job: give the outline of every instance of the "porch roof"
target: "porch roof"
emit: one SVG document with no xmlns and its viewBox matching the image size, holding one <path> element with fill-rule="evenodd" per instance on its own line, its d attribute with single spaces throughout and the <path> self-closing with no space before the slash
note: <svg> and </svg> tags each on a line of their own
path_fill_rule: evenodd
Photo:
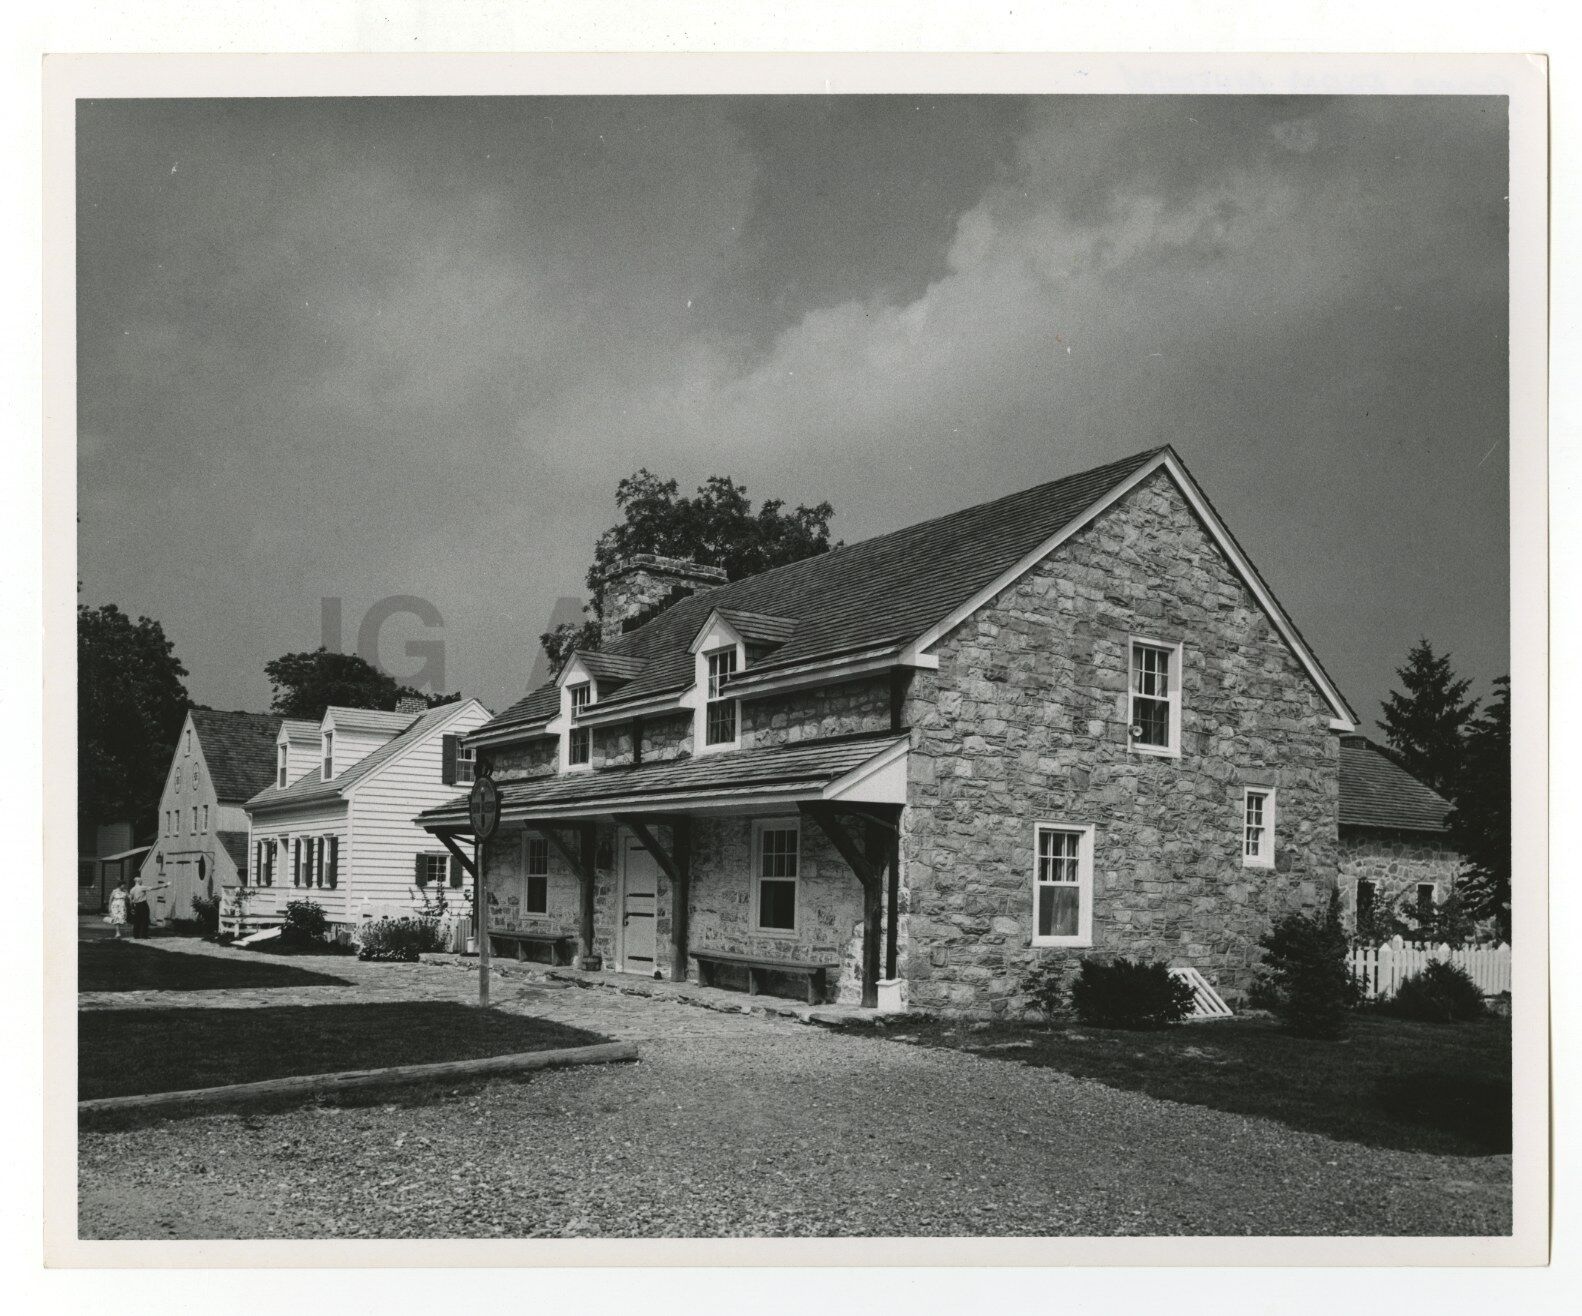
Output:
<svg viewBox="0 0 1582 1316">
<path fill-rule="evenodd" d="M 602 816 L 616 811 L 634 813 L 721 811 L 817 799 L 844 799 L 889 803 L 903 802 L 907 736 L 888 732 L 705 755 L 684 759 L 499 783 L 503 821 Z M 419 814 L 416 821 L 428 830 L 470 830 L 466 795 Z"/>
</svg>

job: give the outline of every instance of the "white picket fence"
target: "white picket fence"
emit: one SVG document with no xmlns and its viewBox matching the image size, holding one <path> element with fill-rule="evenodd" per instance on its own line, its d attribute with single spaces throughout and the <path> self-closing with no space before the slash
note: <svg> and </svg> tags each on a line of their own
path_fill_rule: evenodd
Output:
<svg viewBox="0 0 1582 1316">
<path fill-rule="evenodd" d="M 1507 944 L 1452 947 L 1442 943 L 1436 946 L 1419 943 L 1406 943 L 1399 935 L 1389 942 L 1376 946 L 1358 946 L 1353 948 L 1350 961 L 1353 974 L 1363 982 L 1369 998 L 1391 996 L 1405 979 L 1422 971 L 1432 961 L 1449 962 L 1463 969 L 1487 996 L 1511 991 L 1511 947 Z"/>
</svg>

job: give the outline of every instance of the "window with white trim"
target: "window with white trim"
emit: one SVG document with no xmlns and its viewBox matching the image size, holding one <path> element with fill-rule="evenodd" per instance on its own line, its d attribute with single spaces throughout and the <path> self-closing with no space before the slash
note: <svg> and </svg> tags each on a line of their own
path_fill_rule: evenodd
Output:
<svg viewBox="0 0 1582 1316">
<path fill-rule="evenodd" d="M 207 833 L 209 829 L 209 806 L 206 804 L 202 806 L 202 831 Z"/>
<path fill-rule="evenodd" d="M 1130 641 L 1128 730 L 1129 748 L 1138 752 L 1162 755 L 1178 755 L 1180 751 L 1180 682 L 1181 646 L 1134 638 Z"/>
<path fill-rule="evenodd" d="M 277 745 L 277 788 L 284 789 L 287 783 L 287 760 L 288 748 L 286 744 L 282 743 Z"/>
<path fill-rule="evenodd" d="M 570 723 L 567 734 L 567 762 L 569 766 L 591 766 L 591 743 L 592 729 L 588 727 L 576 727 L 575 720 L 580 711 L 588 706 L 592 699 L 591 683 L 583 682 L 568 687 Z"/>
<path fill-rule="evenodd" d="M 1034 934 L 1031 943 L 1036 946 L 1091 946 L 1092 900 L 1093 827 L 1041 823 L 1035 825 L 1034 890 Z"/>
<path fill-rule="evenodd" d="M 707 681 L 705 711 L 705 746 L 719 747 L 737 744 L 739 737 L 739 701 L 723 696 L 726 682 L 738 669 L 737 648 L 733 645 L 706 654 Z"/>
<path fill-rule="evenodd" d="M 794 821 L 765 821 L 755 825 L 755 874 L 753 886 L 753 927 L 760 933 L 782 934 L 794 932 L 797 926 L 799 871 L 799 824 Z"/>
<path fill-rule="evenodd" d="M 423 882 L 424 886 L 444 887 L 448 881 L 450 857 L 447 851 L 439 853 L 426 853 L 421 856 L 422 862 Z"/>
<path fill-rule="evenodd" d="M 334 777 L 333 759 L 334 730 L 328 729 L 323 732 L 322 743 L 322 780 L 329 781 Z"/>
<path fill-rule="evenodd" d="M 544 836 L 532 833 L 524 833 L 523 871 L 525 878 L 524 913 L 531 915 L 547 915 L 548 867 L 548 841 Z"/>
<path fill-rule="evenodd" d="M 1272 868 L 1274 863 L 1276 812 L 1276 798 L 1274 789 L 1247 787 L 1244 792 L 1242 839 L 1243 845 L 1243 866 Z"/>
<path fill-rule="evenodd" d="M 455 784 L 471 784 L 475 779 L 476 747 L 458 740 L 456 748 Z"/>
</svg>

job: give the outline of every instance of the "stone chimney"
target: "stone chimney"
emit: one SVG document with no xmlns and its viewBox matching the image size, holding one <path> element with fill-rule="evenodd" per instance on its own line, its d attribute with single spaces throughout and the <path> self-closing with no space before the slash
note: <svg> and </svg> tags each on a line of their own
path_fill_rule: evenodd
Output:
<svg viewBox="0 0 1582 1316">
<path fill-rule="evenodd" d="M 693 561 L 640 553 L 617 563 L 605 577 L 601 626 L 601 642 L 606 645 L 681 599 L 710 591 L 726 583 L 727 575 L 723 568 L 699 565 Z"/>
<path fill-rule="evenodd" d="M 426 699 L 420 696 L 400 696 L 394 710 L 397 714 L 421 714 L 427 711 L 428 705 Z"/>
</svg>

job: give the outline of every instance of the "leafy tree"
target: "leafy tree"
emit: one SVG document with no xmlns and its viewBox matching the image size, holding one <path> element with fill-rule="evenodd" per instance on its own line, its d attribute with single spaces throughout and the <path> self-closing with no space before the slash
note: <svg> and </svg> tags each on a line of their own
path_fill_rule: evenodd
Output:
<svg viewBox="0 0 1582 1316">
<path fill-rule="evenodd" d="M 111 603 L 98 608 L 78 606 L 79 819 L 86 825 L 129 818 L 138 832 L 151 825 L 182 722 L 190 702 L 182 679 L 188 674 L 158 622 L 143 616 L 134 621 Z"/>
<path fill-rule="evenodd" d="M 1405 690 L 1391 692 L 1383 705 L 1384 719 L 1378 723 L 1397 759 L 1406 770 L 1442 795 L 1453 796 L 1461 770 L 1464 730 L 1478 709 L 1478 700 L 1464 700 L 1471 681 L 1454 678 L 1448 655 L 1436 656 L 1426 638 L 1411 649 L 1405 666 L 1396 670 Z"/>
<path fill-rule="evenodd" d="M 392 710 L 402 698 L 422 698 L 429 708 L 461 698 L 460 692 L 427 694 L 401 684 L 356 654 L 335 653 L 322 646 L 315 651 L 286 654 L 264 665 L 272 686 L 272 711 L 284 717 L 319 720 L 328 706 Z"/>
<path fill-rule="evenodd" d="M 1283 918 L 1259 941 L 1265 955 L 1258 995 L 1270 1001 L 1288 1029 L 1301 1037 L 1340 1038 L 1349 1030 L 1350 1015 L 1360 1001 L 1360 992 L 1349 968 L 1349 948 L 1341 917 L 1338 890 L 1331 889 L 1328 906 L 1323 916 L 1295 914 Z"/>
<path fill-rule="evenodd" d="M 783 500 L 767 499 L 754 511 L 745 487 L 726 476 L 710 476 L 693 497 L 679 496 L 676 480 L 662 480 L 645 468 L 618 481 L 615 501 L 624 518 L 600 535 L 586 580 L 591 595 L 588 622 L 561 625 L 541 635 L 543 649 L 556 669 L 574 649 L 598 649 L 606 578 L 611 566 L 641 552 L 680 558 L 723 568 L 732 581 L 825 552 L 830 548 L 829 522 L 834 510 L 828 501 L 787 510 Z"/>
<path fill-rule="evenodd" d="M 1494 697 L 1483 714 L 1471 726 L 1466 737 L 1464 761 L 1447 824 L 1454 843 L 1469 865 L 1470 875 L 1460 888 L 1469 912 L 1475 916 L 1495 918 L 1505 939 L 1510 937 L 1511 899 L 1511 746 L 1509 677 L 1496 678 Z"/>
</svg>

